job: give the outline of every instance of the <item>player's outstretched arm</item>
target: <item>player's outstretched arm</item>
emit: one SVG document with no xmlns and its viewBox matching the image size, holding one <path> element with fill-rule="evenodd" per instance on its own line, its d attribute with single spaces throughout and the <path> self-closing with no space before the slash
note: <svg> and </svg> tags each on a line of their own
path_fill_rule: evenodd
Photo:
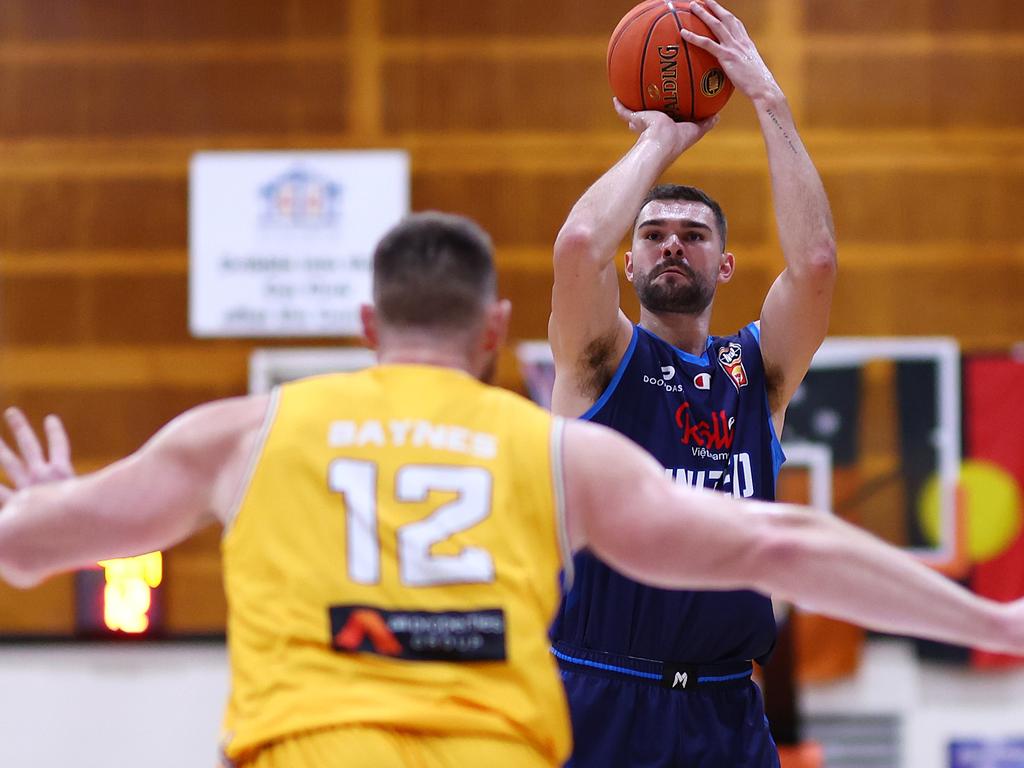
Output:
<svg viewBox="0 0 1024 768">
<path fill-rule="evenodd" d="M 266 397 L 229 399 L 194 408 L 173 420 L 135 453 L 95 473 L 76 477 L 22 475 L 16 491 L 6 494 L 0 513 L 0 577 L 18 587 L 29 587 L 58 572 L 89 566 L 100 560 L 135 555 L 169 547 L 215 519 L 223 519 L 242 480 L 248 455 L 254 444 L 267 407 Z M 16 459 L 23 467 L 39 466 L 37 454 L 20 439 L 21 459 L 8 450 L 4 456 L 4 467 Z M 51 436 L 51 456 L 55 445 Z"/>
<path fill-rule="evenodd" d="M 731 589 L 749 588 L 778 596 L 815 611 L 881 631 L 918 636 L 1002 652 L 1024 653 L 1024 602 L 1001 604 L 982 599 L 928 568 L 904 552 L 828 514 L 788 505 L 736 500 L 722 494 L 670 483 L 657 463 L 623 437 L 593 424 L 574 422 L 565 424 L 563 455 L 570 536 L 575 547 L 588 546 L 600 557 L 630 577 L 663 588 Z"/>
<path fill-rule="evenodd" d="M 767 151 L 776 221 L 786 267 L 769 292 L 761 312 L 761 345 L 769 380 L 769 396 L 779 429 L 785 408 L 804 375 L 815 352 L 826 335 L 833 288 L 836 275 L 836 248 L 832 215 L 822 181 L 800 137 L 786 97 L 762 59 L 741 21 L 715 0 L 691 3 L 691 11 L 708 25 L 720 42 L 682 30 L 683 39 L 717 57 L 730 80 L 754 103 Z"/>
<path fill-rule="evenodd" d="M 644 196 L 674 160 L 715 125 L 717 117 L 698 123 L 675 123 L 668 115 L 654 111 L 631 112 L 615 101 L 616 112 L 639 135 L 633 147 L 579 198 L 559 233 L 554 246 L 554 280 L 549 336 L 557 368 L 553 408 L 564 415 L 578 416 L 600 395 L 589 387 L 595 365 L 614 368 L 628 346 L 632 326 L 620 309 L 619 285 L 615 255 L 624 236 L 629 232 Z"/>
</svg>

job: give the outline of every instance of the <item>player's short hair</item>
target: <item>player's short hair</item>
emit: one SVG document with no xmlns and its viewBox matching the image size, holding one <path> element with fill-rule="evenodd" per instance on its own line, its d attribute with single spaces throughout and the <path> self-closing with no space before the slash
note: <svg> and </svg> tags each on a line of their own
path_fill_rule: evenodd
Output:
<svg viewBox="0 0 1024 768">
<path fill-rule="evenodd" d="M 639 222 L 639 214 L 647 204 L 655 200 L 662 201 L 666 200 L 675 201 L 690 201 L 702 203 L 710 208 L 714 215 L 724 251 L 727 238 L 727 222 L 723 210 L 717 201 L 698 188 L 690 186 L 671 184 L 662 184 L 654 187 L 650 190 L 639 207 L 634 225 L 634 230 Z"/>
<path fill-rule="evenodd" d="M 385 235 L 376 248 L 373 261 L 373 296 L 377 314 L 383 324 L 399 328 L 434 328 L 457 329 L 470 327 L 481 317 L 486 304 L 496 296 L 496 279 L 491 238 L 476 223 L 465 217 L 433 211 L 409 215 Z"/>
</svg>

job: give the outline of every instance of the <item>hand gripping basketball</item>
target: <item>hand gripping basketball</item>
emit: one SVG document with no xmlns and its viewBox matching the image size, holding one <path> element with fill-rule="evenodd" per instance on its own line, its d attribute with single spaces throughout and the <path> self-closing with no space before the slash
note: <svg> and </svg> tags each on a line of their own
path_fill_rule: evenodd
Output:
<svg viewBox="0 0 1024 768">
<path fill-rule="evenodd" d="M 715 115 L 697 122 L 676 122 L 663 112 L 653 110 L 639 111 L 630 111 L 617 99 L 613 99 L 614 108 L 621 119 L 638 135 L 650 131 L 651 135 L 670 144 L 675 154 L 680 154 L 698 141 L 717 124 L 719 117 Z"/>
<path fill-rule="evenodd" d="M 689 11 L 706 25 L 714 37 L 702 36 L 685 27 L 681 27 L 679 33 L 683 40 L 713 56 L 718 62 L 731 82 L 743 93 L 752 99 L 768 95 L 778 90 L 777 84 L 740 19 L 714 0 L 702 0 L 689 3 Z"/>
</svg>

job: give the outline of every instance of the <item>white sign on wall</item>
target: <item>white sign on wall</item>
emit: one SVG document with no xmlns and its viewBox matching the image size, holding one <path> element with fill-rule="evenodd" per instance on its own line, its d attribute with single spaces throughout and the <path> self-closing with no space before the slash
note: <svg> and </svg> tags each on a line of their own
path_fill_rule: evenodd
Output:
<svg viewBox="0 0 1024 768">
<path fill-rule="evenodd" d="M 409 211 L 409 161 L 405 151 L 339 151 L 335 152 L 203 152 L 193 156 L 190 172 L 190 214 L 189 321 L 192 334 L 199 337 L 359 336 L 359 305 L 370 300 L 372 251 L 383 234 Z"/>
</svg>

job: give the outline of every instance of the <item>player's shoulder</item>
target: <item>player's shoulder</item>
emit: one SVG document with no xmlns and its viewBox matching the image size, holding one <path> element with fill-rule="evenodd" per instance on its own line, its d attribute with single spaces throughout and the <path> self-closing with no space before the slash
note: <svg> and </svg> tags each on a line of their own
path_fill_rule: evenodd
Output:
<svg viewBox="0 0 1024 768">
<path fill-rule="evenodd" d="M 714 335 L 709 338 L 709 347 L 719 347 L 727 344 L 731 342 L 735 342 L 760 345 L 760 321 L 756 320 L 748 323 L 731 334 L 723 335 Z"/>
<path fill-rule="evenodd" d="M 481 382 L 478 390 L 481 397 L 486 399 L 495 408 L 517 414 L 521 413 L 530 415 L 551 418 L 550 412 L 527 397 L 517 392 L 495 385 Z"/>
<path fill-rule="evenodd" d="M 272 408 L 273 397 L 269 394 L 258 394 L 221 399 L 196 406 L 182 413 L 165 426 L 148 445 L 157 450 L 189 459 L 193 463 L 207 463 L 212 466 L 237 445 L 245 443 L 258 434 Z"/>
</svg>

